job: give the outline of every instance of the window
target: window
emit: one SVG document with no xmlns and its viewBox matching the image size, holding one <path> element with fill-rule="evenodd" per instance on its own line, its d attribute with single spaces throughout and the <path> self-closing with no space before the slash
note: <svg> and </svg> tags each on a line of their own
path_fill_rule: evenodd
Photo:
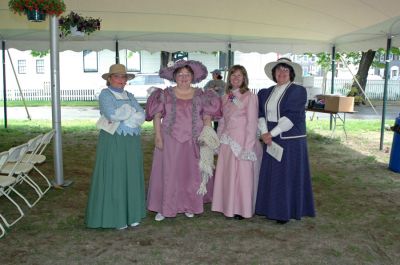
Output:
<svg viewBox="0 0 400 265">
<path fill-rule="evenodd" d="M 188 60 L 188 54 L 187 52 L 183 52 L 179 51 L 179 52 L 172 53 L 172 58 L 174 62 L 175 62 L 179 60 Z"/>
<path fill-rule="evenodd" d="M 86 50 L 84 50 L 83 53 L 83 64 L 84 72 L 98 72 L 98 55 L 96 51 Z"/>
<path fill-rule="evenodd" d="M 25 74 L 27 73 L 26 68 L 26 60 L 18 60 L 18 73 L 21 74 Z"/>
<path fill-rule="evenodd" d="M 391 72 L 391 78 L 396 78 L 398 75 L 398 67 L 392 67 Z"/>
<path fill-rule="evenodd" d="M 219 65 L 219 69 L 228 69 L 228 58 L 227 53 L 222 52 L 218 52 Z"/>
<path fill-rule="evenodd" d="M 39 59 L 37 60 L 36 61 L 36 73 L 39 74 L 44 74 L 44 61 L 43 59 Z"/>
<path fill-rule="evenodd" d="M 128 72 L 140 72 L 141 70 L 141 56 L 140 52 L 135 52 L 127 50 L 125 50 L 126 52 L 126 67 Z"/>
</svg>

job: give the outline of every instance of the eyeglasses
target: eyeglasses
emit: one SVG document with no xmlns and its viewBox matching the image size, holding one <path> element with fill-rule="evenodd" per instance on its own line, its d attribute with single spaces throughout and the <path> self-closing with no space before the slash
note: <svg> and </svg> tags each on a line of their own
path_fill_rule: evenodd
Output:
<svg viewBox="0 0 400 265">
<path fill-rule="evenodd" d="M 127 79 L 128 78 L 127 75 L 123 74 L 113 74 L 112 77 L 118 79 Z"/>
<path fill-rule="evenodd" d="M 189 73 L 179 73 L 175 76 L 181 78 L 189 77 L 193 76 Z"/>
</svg>

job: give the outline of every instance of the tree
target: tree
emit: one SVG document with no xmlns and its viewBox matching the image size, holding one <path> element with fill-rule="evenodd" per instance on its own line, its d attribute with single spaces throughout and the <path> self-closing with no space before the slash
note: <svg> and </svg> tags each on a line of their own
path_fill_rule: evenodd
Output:
<svg viewBox="0 0 400 265">
<path fill-rule="evenodd" d="M 37 57 L 42 58 L 46 56 L 48 54 L 49 54 L 50 51 L 49 50 L 45 51 L 38 51 L 32 50 L 31 52 L 31 56 L 33 57 Z"/>
<path fill-rule="evenodd" d="M 327 78 L 327 76 L 328 72 L 332 70 L 331 57 L 330 53 L 322 52 L 321 53 L 315 54 L 310 53 L 306 53 L 306 55 L 310 56 L 310 57 L 314 55 L 317 57 L 317 64 L 321 67 L 323 79 L 322 82 L 322 86 L 324 93 L 326 92 Z M 340 54 L 338 53 L 337 52 L 335 58 L 336 66 L 336 70 L 337 68 L 338 62 L 340 59 Z"/>
<path fill-rule="evenodd" d="M 167 67 L 168 62 L 171 60 L 170 56 L 170 52 L 162 51 L 161 50 L 160 59 L 160 69 L 166 67 Z"/>
<path fill-rule="evenodd" d="M 352 96 L 356 99 L 354 101 L 356 105 L 359 105 L 360 103 L 365 104 L 365 96 L 363 92 L 365 89 L 367 81 L 368 73 L 369 69 L 372 64 L 373 60 L 374 60 L 376 51 L 370 50 L 366 51 L 368 52 L 361 52 L 361 58 L 359 64 L 358 70 L 354 78 L 350 91 L 347 96 Z"/>
<path fill-rule="evenodd" d="M 347 96 L 355 96 L 355 104 L 365 104 L 365 96 L 362 91 L 363 90 L 365 91 L 366 84 L 367 82 L 368 72 L 371 66 L 378 68 L 384 68 L 385 64 L 380 61 L 380 55 L 385 54 L 385 50 L 381 48 L 376 51 L 370 50 L 363 52 L 336 53 L 336 64 L 343 58 L 347 64 L 359 65 L 358 70 L 355 77 L 362 88 L 362 90 L 360 88 L 356 81 L 354 80 Z M 320 53 L 316 54 L 317 58 L 317 64 L 320 65 L 324 75 L 325 80 L 327 72 L 331 70 L 331 58 L 330 54 L 326 53 Z M 400 55 L 400 49 L 396 47 L 393 47 L 390 52 L 394 54 Z M 310 53 L 305 53 L 308 55 L 313 55 Z M 374 56 L 377 54 L 379 56 Z"/>
</svg>

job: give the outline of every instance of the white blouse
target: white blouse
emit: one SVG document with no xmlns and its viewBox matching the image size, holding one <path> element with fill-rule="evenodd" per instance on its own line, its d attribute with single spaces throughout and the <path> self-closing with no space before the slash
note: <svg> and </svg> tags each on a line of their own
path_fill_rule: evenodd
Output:
<svg viewBox="0 0 400 265">
<path fill-rule="evenodd" d="M 289 82 L 279 86 L 277 85 L 270 96 L 268 102 L 266 109 L 266 116 L 267 120 L 272 122 L 276 122 L 278 121 L 278 117 L 277 108 L 278 102 L 282 95 L 285 91 L 285 88 L 291 83 Z"/>
<path fill-rule="evenodd" d="M 274 122 L 278 122 L 278 124 L 272 129 L 270 133 L 271 133 L 272 137 L 274 137 L 284 132 L 288 131 L 293 127 L 293 123 L 286 116 L 278 117 L 278 104 L 279 100 L 285 91 L 286 87 L 290 85 L 291 83 L 292 82 L 288 82 L 282 85 L 277 85 L 272 93 L 269 98 L 268 103 L 266 107 L 266 120 L 269 121 Z M 261 134 L 263 134 L 267 132 L 266 124 L 265 127 L 259 125 L 259 126 L 261 130 Z"/>
</svg>

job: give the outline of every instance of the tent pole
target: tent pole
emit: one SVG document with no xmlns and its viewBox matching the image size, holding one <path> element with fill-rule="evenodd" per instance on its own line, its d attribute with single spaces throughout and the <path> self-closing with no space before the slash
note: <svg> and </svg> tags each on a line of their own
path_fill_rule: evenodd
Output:
<svg viewBox="0 0 400 265">
<path fill-rule="evenodd" d="M 3 73 L 3 97 L 4 115 L 4 128 L 7 128 L 7 96 L 6 81 L 6 77 L 5 52 L 5 42 L 3 39 L 2 44 L 2 55 Z"/>
<path fill-rule="evenodd" d="M 379 150 L 383 149 L 384 134 L 385 122 L 386 111 L 387 95 L 387 89 L 389 76 L 389 55 L 391 48 L 391 37 L 389 34 L 387 41 L 386 55 L 385 62 L 385 74 L 384 85 L 383 102 L 382 113 L 381 128 L 380 145 Z"/>
<path fill-rule="evenodd" d="M 119 55 L 119 45 L 118 40 L 116 40 L 115 47 L 115 63 L 118 64 L 119 64 L 120 60 Z"/>
<path fill-rule="evenodd" d="M 52 126 L 55 130 L 54 141 L 54 158 L 55 180 L 53 183 L 54 187 L 67 186 L 72 182 L 66 183 L 64 182 L 63 165 L 62 142 L 61 116 L 60 93 L 59 59 L 58 20 L 56 16 L 52 15 L 49 22 L 50 32 L 50 50 L 51 72 L 51 87 L 52 109 Z"/>
<path fill-rule="evenodd" d="M 21 98 L 25 108 L 25 110 L 27 114 L 27 117 L 30 121 L 31 119 L 27 106 L 19 81 L 19 79 L 15 70 L 15 69 L 10 53 L 8 49 L 7 52 L 10 62 L 12 68 L 17 84 L 20 94 Z"/>
<path fill-rule="evenodd" d="M 331 84 L 331 94 L 335 93 L 334 92 L 334 81 L 336 69 L 336 49 L 334 44 L 332 47 L 332 52 L 331 67 L 332 71 Z M 333 114 L 330 114 L 330 130 L 332 130 L 333 124 Z"/>
<path fill-rule="evenodd" d="M 233 55 L 234 57 L 234 55 L 231 48 L 231 43 L 229 43 L 228 46 L 228 69 L 229 69 L 233 66 L 234 60 Z"/>
</svg>

